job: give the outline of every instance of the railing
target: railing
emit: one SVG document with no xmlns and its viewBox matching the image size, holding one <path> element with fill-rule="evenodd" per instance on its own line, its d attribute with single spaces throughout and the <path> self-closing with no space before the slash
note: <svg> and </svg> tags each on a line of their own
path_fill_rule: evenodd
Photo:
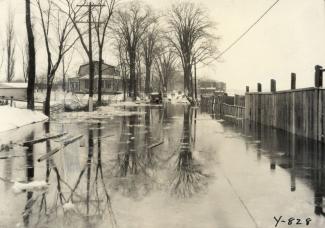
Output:
<svg viewBox="0 0 325 228">
<path fill-rule="evenodd" d="M 244 96 L 239 96 L 237 95 L 233 97 L 232 96 L 222 95 L 214 95 L 216 96 L 202 97 L 201 100 L 201 105 L 205 110 L 206 111 L 210 113 L 218 116 L 221 118 L 225 118 L 233 120 L 244 120 L 245 116 L 245 107 L 237 104 L 236 100 L 241 100 L 240 104 L 244 104 Z"/>
<path fill-rule="evenodd" d="M 229 105 L 224 103 L 222 104 L 223 110 L 223 114 L 225 117 L 232 118 L 238 120 L 243 120 L 245 117 L 245 107 L 233 105 Z"/>
<path fill-rule="evenodd" d="M 13 97 L 9 97 L 1 96 L 0 99 L 0 106 L 8 105 L 12 106 L 13 104 Z"/>
</svg>

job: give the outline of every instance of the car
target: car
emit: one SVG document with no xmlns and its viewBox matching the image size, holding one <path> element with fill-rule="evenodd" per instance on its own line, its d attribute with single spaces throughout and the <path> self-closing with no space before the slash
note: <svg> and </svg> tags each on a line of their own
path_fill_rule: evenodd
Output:
<svg viewBox="0 0 325 228">
<path fill-rule="evenodd" d="M 153 103 L 158 104 L 162 103 L 162 97 L 161 93 L 155 92 L 154 92 L 150 94 L 150 103 Z"/>
</svg>

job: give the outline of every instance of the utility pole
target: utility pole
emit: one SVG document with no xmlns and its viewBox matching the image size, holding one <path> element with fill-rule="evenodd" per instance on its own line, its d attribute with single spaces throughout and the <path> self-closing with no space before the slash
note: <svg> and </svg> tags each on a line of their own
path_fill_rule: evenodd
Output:
<svg viewBox="0 0 325 228">
<path fill-rule="evenodd" d="M 92 40 L 92 24 L 95 23 L 103 23 L 101 22 L 93 22 L 92 19 L 92 8 L 95 7 L 102 7 L 106 5 L 94 4 L 91 2 L 87 3 L 89 4 L 77 5 L 79 7 L 87 7 L 88 9 L 88 20 L 87 22 L 83 22 L 81 21 L 76 23 L 87 23 L 88 25 L 88 33 L 89 37 L 88 38 L 89 44 L 88 48 L 89 68 L 89 98 L 88 102 L 89 108 L 89 112 L 92 112 L 93 110 L 93 104 L 94 84 L 94 74 L 95 72 L 93 60 Z"/>
</svg>

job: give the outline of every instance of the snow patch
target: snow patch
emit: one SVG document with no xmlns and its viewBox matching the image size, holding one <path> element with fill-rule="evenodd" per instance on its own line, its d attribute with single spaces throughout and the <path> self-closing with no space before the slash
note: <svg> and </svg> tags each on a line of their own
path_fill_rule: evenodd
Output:
<svg viewBox="0 0 325 228">
<path fill-rule="evenodd" d="M 75 210 L 75 205 L 71 202 L 67 202 L 69 203 L 65 203 L 63 206 L 64 211 L 71 211 Z"/>
<path fill-rule="evenodd" d="M 10 130 L 27 125 L 33 123 L 44 121 L 48 119 L 48 117 L 42 113 L 38 111 L 34 111 L 25 109 L 21 109 L 7 106 L 0 106 L 0 132 L 2 132 Z"/>
<path fill-rule="evenodd" d="M 17 194 L 18 194 L 24 191 L 42 191 L 47 189 L 48 188 L 48 184 L 44 181 L 32 181 L 34 182 L 25 183 L 15 182 L 13 186 L 12 187 L 13 192 Z"/>
</svg>

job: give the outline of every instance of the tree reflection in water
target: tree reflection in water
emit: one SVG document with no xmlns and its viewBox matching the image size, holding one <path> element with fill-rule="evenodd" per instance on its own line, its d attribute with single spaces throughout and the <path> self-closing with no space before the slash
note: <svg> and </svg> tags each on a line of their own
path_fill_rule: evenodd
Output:
<svg viewBox="0 0 325 228">
<path fill-rule="evenodd" d="M 181 145 L 178 156 L 176 162 L 176 167 L 173 174 L 171 186 L 171 190 L 172 194 L 178 197 L 190 197 L 194 194 L 199 192 L 206 183 L 206 179 L 208 176 L 202 172 L 202 168 L 200 164 L 197 163 L 193 157 L 193 149 L 195 138 L 193 141 L 192 134 L 193 110 L 189 107 L 185 107 L 184 112 L 183 126 L 183 130 L 181 140 Z M 194 125 L 194 131 L 196 128 Z"/>
<path fill-rule="evenodd" d="M 157 153 L 155 153 L 155 149 L 148 147 L 152 144 L 162 140 L 162 133 L 163 128 L 162 124 L 164 116 L 162 115 L 157 115 L 159 118 L 155 127 L 152 127 L 154 121 L 152 120 L 153 114 L 153 110 L 149 107 L 145 107 L 145 113 L 144 120 L 139 116 L 135 115 L 122 117 L 122 123 L 120 141 L 116 162 L 114 167 L 115 171 L 114 175 L 115 177 L 112 184 L 115 190 L 120 192 L 127 197 L 139 198 L 145 196 L 152 191 L 155 187 L 159 187 L 161 185 L 157 181 L 157 167 L 159 158 Z M 131 111 L 138 111 L 134 107 Z M 155 110 L 159 114 L 161 110 Z"/>
<path fill-rule="evenodd" d="M 108 190 L 104 181 L 102 160 L 101 129 L 101 125 L 99 122 L 96 127 L 98 137 L 94 138 L 95 130 L 89 126 L 88 137 L 88 146 L 87 161 L 85 165 L 81 170 L 73 187 L 65 181 L 61 174 L 61 169 L 57 166 L 53 157 L 49 157 L 46 161 L 45 169 L 46 167 L 45 182 L 57 183 L 55 189 L 51 189 L 36 196 L 34 191 L 27 192 L 27 201 L 23 217 L 25 227 L 42 227 L 53 226 L 53 224 L 60 224 L 64 227 L 70 227 L 75 224 L 78 227 L 96 227 L 103 219 L 110 220 L 111 227 L 117 227 L 116 219 L 114 215 Z M 26 149 L 27 181 L 32 181 L 34 176 L 33 150 L 32 146 Z M 51 152 L 51 141 L 45 143 L 47 153 Z M 45 131 L 49 133 L 49 125 L 45 125 Z M 34 139 L 33 134 L 27 140 Z M 55 176 L 51 177 L 51 172 L 55 172 Z M 72 208 L 66 208 L 69 203 Z M 97 151 L 96 163 L 95 160 L 95 153 Z M 97 141 L 97 149 L 94 142 Z M 63 150 L 59 153 L 65 153 Z M 54 177 L 54 180 L 49 180 Z"/>
</svg>

